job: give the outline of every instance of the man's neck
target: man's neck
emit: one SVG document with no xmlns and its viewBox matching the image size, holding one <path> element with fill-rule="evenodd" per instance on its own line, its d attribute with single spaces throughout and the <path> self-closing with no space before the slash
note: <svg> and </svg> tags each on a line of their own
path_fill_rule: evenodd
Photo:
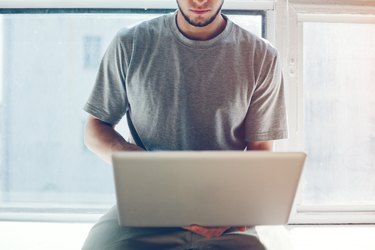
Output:
<svg viewBox="0 0 375 250">
<path fill-rule="evenodd" d="M 186 21 L 180 12 L 178 10 L 177 15 L 176 21 L 179 29 L 184 35 L 190 39 L 195 40 L 202 40 L 202 41 L 211 39 L 217 36 L 218 35 L 225 29 L 226 25 L 226 21 L 220 13 L 216 17 L 213 22 L 212 22 L 206 26 L 202 27 L 197 27 L 190 24 Z"/>
</svg>

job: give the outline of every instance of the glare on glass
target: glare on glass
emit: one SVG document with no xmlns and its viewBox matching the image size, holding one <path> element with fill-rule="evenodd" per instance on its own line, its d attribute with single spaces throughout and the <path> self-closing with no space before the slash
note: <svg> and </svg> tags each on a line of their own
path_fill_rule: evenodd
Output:
<svg viewBox="0 0 375 250">
<path fill-rule="evenodd" d="M 114 194 L 111 167 L 103 162 L 83 145 L 83 133 L 85 120 L 87 115 L 82 109 L 92 89 L 101 58 L 115 34 L 122 28 L 132 26 L 144 20 L 155 17 L 162 14 L 19 14 L 15 15 L 5 14 L 0 16 L 0 39 L 4 49 L 0 61 L 3 73 L 0 77 L 2 100 L 0 107 L 0 204 L 59 204 L 83 206 L 91 206 L 100 204 L 109 205 L 114 204 Z M 248 15 L 236 18 L 240 22 L 245 23 L 257 34 L 261 34 L 261 16 Z M 127 137 L 126 129 L 120 126 L 120 133 Z"/>
</svg>

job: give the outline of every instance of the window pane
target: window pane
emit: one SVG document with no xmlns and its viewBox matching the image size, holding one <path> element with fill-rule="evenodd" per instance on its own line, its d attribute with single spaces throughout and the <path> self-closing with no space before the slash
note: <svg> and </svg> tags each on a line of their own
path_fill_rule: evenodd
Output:
<svg viewBox="0 0 375 250">
<path fill-rule="evenodd" d="M 230 18 L 233 22 L 242 27 L 248 30 L 254 34 L 260 37 L 262 37 L 262 16 L 260 15 L 252 15 L 254 16 L 246 15 L 235 15 L 227 14 L 228 18 Z"/>
<path fill-rule="evenodd" d="M 92 89 L 101 58 L 110 42 L 118 30 L 124 27 L 134 25 L 141 21 L 161 15 L 161 14 L 131 14 L 127 13 L 91 14 L 0 14 L 0 44 L 3 48 L 0 61 L 3 72 L 0 76 L 0 138 L 0 204 L 27 206 L 31 203 L 43 206 L 94 206 L 101 205 L 108 206 L 114 203 L 114 194 L 111 167 L 102 162 L 97 156 L 87 150 L 83 143 L 83 132 L 86 114 L 82 109 Z M 240 17 L 242 21 L 247 20 L 248 27 L 257 27 L 256 32 L 261 35 L 261 16 L 248 15 Z M 118 130 L 127 138 L 127 127 L 122 124 Z"/>
<path fill-rule="evenodd" d="M 308 155 L 302 195 L 303 199 L 302 205 L 363 205 L 375 204 L 375 69 L 375 24 L 325 23 L 304 23 L 303 41 L 304 107 L 304 132 L 305 149 Z"/>
</svg>

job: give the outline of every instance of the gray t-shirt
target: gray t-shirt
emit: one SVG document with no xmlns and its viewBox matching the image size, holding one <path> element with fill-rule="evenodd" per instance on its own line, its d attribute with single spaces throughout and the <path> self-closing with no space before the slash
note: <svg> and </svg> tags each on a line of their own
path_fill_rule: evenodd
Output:
<svg viewBox="0 0 375 250">
<path fill-rule="evenodd" d="M 243 150 L 248 142 L 280 139 L 287 137 L 287 128 L 283 82 L 280 63 L 277 52 L 269 43 L 245 30 L 228 20 L 224 31 L 209 41 L 198 41 L 189 39 L 180 32 L 175 21 L 176 12 L 140 24 L 129 29 L 121 30 L 114 39 L 107 50 L 101 64 L 93 91 L 85 107 L 86 111 L 104 122 L 115 124 L 128 112 L 142 142 L 147 150 Z"/>
</svg>

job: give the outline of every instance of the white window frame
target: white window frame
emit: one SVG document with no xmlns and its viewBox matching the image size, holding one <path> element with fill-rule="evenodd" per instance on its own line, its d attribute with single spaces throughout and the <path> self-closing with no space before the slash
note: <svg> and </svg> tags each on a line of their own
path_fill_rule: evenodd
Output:
<svg viewBox="0 0 375 250">
<path fill-rule="evenodd" d="M 293 3 L 286 0 L 279 0 L 276 7 L 277 18 L 276 35 L 276 46 L 278 47 L 283 59 L 284 74 L 287 91 L 287 100 L 289 127 L 289 139 L 279 145 L 279 150 L 298 151 L 303 150 L 304 146 L 303 136 L 304 132 L 303 107 L 303 26 L 304 22 L 316 22 L 365 23 L 375 23 L 375 2 L 363 1 L 345 0 L 340 3 L 340 1 L 332 1 L 331 4 L 323 4 L 324 1 L 320 1 L 319 4 L 308 4 L 313 1 L 301 0 L 293 0 Z M 300 199 L 297 198 L 290 219 L 290 224 L 346 224 L 350 223 L 363 224 L 371 224 L 375 223 L 375 206 L 370 205 L 356 206 L 301 206 Z"/>
</svg>

